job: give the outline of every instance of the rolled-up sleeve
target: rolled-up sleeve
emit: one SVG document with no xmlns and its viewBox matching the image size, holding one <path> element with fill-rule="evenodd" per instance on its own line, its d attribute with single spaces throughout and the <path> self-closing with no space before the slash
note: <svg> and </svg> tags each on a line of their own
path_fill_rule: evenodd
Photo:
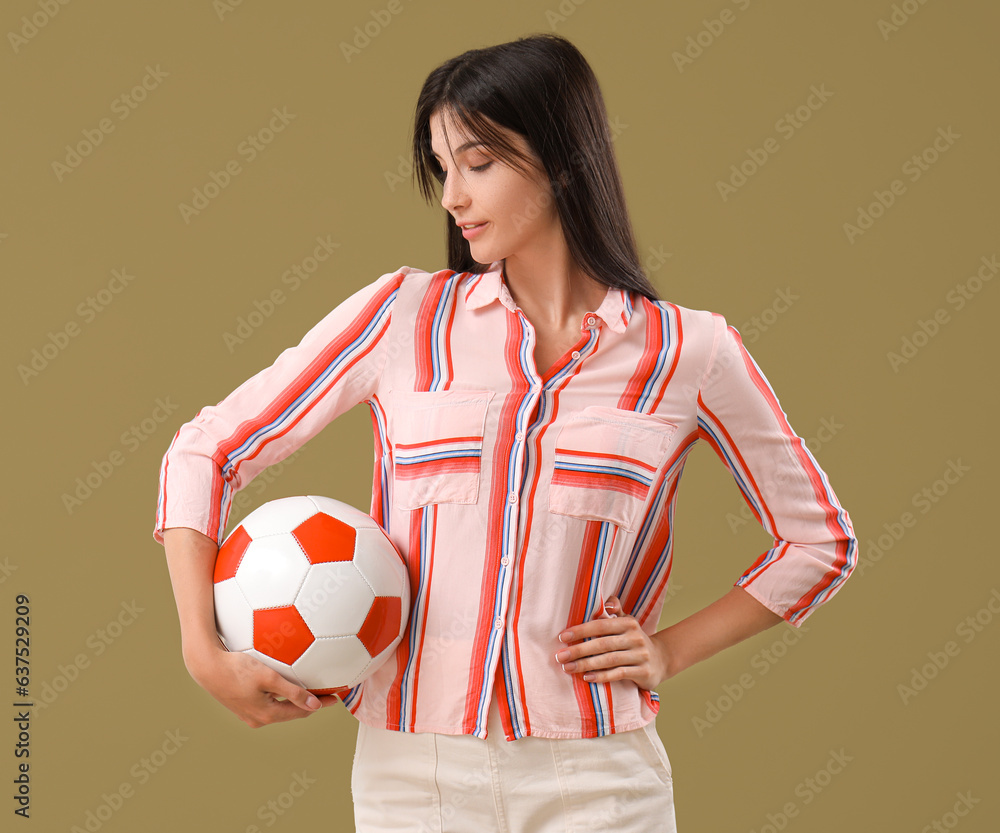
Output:
<svg viewBox="0 0 1000 833">
<path fill-rule="evenodd" d="M 796 627 L 841 588 L 857 562 L 857 543 L 849 515 L 841 505 L 824 472 L 800 437 L 794 432 L 769 383 L 745 347 L 737 330 L 718 314 L 713 314 L 715 326 L 713 350 L 698 392 L 698 433 L 708 442 L 730 470 L 751 510 L 775 542 L 735 582 L 755 599 Z"/>
<path fill-rule="evenodd" d="M 215 406 L 207 406 L 177 431 L 161 462 L 153 539 L 162 544 L 164 529 L 187 526 L 221 542 L 234 495 L 264 469 L 286 458 L 319 432 L 330 421 L 375 394 L 385 361 L 393 303 L 408 267 L 393 272 L 385 274 L 346 299 L 308 331 L 298 344 L 283 351 L 272 365 L 255 374 Z"/>
</svg>

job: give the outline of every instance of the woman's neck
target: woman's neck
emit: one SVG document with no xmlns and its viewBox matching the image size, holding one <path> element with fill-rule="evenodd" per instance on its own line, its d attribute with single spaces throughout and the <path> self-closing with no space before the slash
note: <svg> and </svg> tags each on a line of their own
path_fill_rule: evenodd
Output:
<svg viewBox="0 0 1000 833">
<path fill-rule="evenodd" d="M 608 287 L 588 276 L 573 263 L 568 254 L 550 250 L 530 259 L 520 255 L 506 258 L 503 265 L 504 280 L 512 297 L 533 326 L 553 330 L 575 329 L 584 315 L 597 309 L 606 297 Z"/>
</svg>

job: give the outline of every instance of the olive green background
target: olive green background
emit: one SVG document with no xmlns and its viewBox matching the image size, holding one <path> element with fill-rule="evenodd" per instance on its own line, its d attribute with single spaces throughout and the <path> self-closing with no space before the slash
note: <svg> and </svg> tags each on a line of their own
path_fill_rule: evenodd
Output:
<svg viewBox="0 0 1000 833">
<path fill-rule="evenodd" d="M 999 823 L 996 701 L 1000 584 L 994 529 L 996 372 L 987 328 L 1000 291 L 985 264 L 998 254 L 998 8 L 988 0 L 812 3 L 729 2 L 631 3 L 285 2 L 70 3 L 46 14 L 40 1 L 15 0 L 0 12 L 3 132 L 0 220 L 5 380 L 4 552 L 0 555 L 5 645 L 14 646 L 14 595 L 31 597 L 31 721 L 31 818 L 15 829 L 134 831 L 352 830 L 349 774 L 357 723 L 340 705 L 295 722 L 250 730 L 191 680 L 182 663 L 177 618 L 162 549 L 152 538 L 159 463 L 177 427 L 269 363 L 350 292 L 405 264 L 431 271 L 445 267 L 440 205 L 424 205 L 407 175 L 411 119 L 419 87 L 433 67 L 462 51 L 554 29 L 578 45 L 602 84 L 637 237 L 656 286 L 670 302 L 721 313 L 737 328 L 854 521 L 863 563 L 836 597 L 796 631 L 784 623 L 665 682 L 657 725 L 673 764 L 680 831 L 919 831 L 937 821 L 967 831 L 994 831 Z M 687 466 L 676 516 L 674 591 L 664 609 L 664 626 L 720 597 L 770 541 L 755 522 L 741 523 L 742 497 L 721 461 L 702 443 Z M 293 494 L 323 493 L 368 509 L 372 459 L 370 418 L 363 405 L 336 422 L 285 466 L 251 485 L 231 521 L 265 500 Z M 10 819 L 15 772 L 13 707 L 3 706 L 2 812 Z M 242 169 L 201 212 L 185 221 L 179 208 L 233 159 Z M 295 290 L 281 278 L 327 235 L 339 246 L 331 258 Z M 277 288 L 285 299 L 241 344 L 224 338 Z M 725 199 L 717 187 L 769 139 L 774 153 Z M 267 127 L 275 107 L 295 117 L 250 161 L 240 143 Z M 56 170 L 103 118 L 114 127 L 78 165 Z M 163 73 L 132 110 L 120 100 L 153 68 Z M 852 240 L 844 229 L 874 202 L 870 227 Z M 65 501 L 89 475 L 96 488 L 76 505 Z M 46 344 L 74 323 L 79 329 L 62 351 Z M 950 816 L 961 794 L 979 799 L 967 816 Z M 894 179 L 904 187 L 881 212 L 875 191 L 890 193 Z M 298 774 L 314 781 L 292 801 L 288 790 Z M 115 269 L 133 277 L 118 293 L 108 290 Z M 15 702 L 10 660 L 1 700 Z M 926 153 L 926 168 L 914 182 L 911 157 Z M 892 367 L 907 338 L 909 359 Z M 106 479 L 94 472 L 115 455 Z"/>
</svg>

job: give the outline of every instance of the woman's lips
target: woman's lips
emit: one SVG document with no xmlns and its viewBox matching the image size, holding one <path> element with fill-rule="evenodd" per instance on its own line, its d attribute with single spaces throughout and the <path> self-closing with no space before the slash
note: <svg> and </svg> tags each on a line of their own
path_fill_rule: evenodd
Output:
<svg viewBox="0 0 1000 833">
<path fill-rule="evenodd" d="M 462 228 L 462 234 L 465 239 L 471 239 L 480 234 L 488 223 L 489 222 L 484 222 L 471 228 Z"/>
</svg>

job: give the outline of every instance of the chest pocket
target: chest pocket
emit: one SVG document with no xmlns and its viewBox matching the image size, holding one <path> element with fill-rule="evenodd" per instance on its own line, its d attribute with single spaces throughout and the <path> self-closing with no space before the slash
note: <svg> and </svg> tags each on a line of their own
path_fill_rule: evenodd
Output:
<svg viewBox="0 0 1000 833">
<path fill-rule="evenodd" d="M 395 395 L 393 435 L 393 500 L 398 509 L 413 509 L 432 503 L 474 504 L 478 501 L 485 421 L 494 391 L 449 390 L 426 392 L 409 392 Z"/>
<path fill-rule="evenodd" d="M 678 426 L 659 417 L 603 406 L 589 406 L 568 420 L 559 433 L 556 441 L 554 467 L 549 489 L 549 512 L 585 519 L 611 522 L 628 531 L 634 530 L 658 469 L 665 459 Z"/>
</svg>

